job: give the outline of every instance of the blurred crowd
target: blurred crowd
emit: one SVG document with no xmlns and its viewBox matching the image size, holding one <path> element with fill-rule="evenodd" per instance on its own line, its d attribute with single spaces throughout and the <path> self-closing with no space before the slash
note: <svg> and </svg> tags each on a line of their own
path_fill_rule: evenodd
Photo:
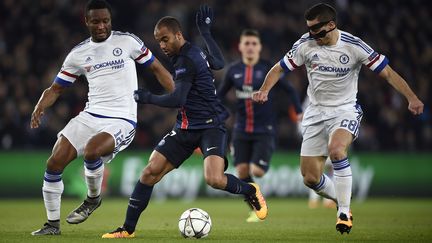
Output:
<svg viewBox="0 0 432 243">
<path fill-rule="evenodd" d="M 0 5 L 0 144 L 1 150 L 26 148 L 30 149 L 49 148 L 54 144 L 57 134 L 71 118 L 78 114 L 85 106 L 88 90 L 86 80 L 82 77 L 58 99 L 55 105 L 46 111 L 40 129 L 29 129 L 30 114 L 44 89 L 50 86 L 60 68 L 65 57 L 76 44 L 89 37 L 84 21 L 85 0 L 1 0 Z M 426 0 L 404 1 L 400 0 L 364 1 L 338 0 L 325 2 L 332 4 L 338 11 L 338 27 L 361 38 L 376 50 L 389 58 L 391 66 L 404 77 L 425 105 L 424 114 L 416 118 L 408 112 L 406 100 L 387 83 L 365 67 L 360 71 L 358 99 L 365 113 L 359 138 L 354 144 L 354 149 L 366 151 L 430 151 L 432 147 L 431 99 L 432 95 L 431 77 L 432 57 L 432 11 Z M 301 35 L 307 31 L 303 16 L 304 10 L 319 1 L 253 0 L 207 0 L 208 4 L 214 9 L 216 21 L 212 29 L 214 37 L 221 47 L 227 63 L 240 59 L 237 47 L 239 34 L 245 28 L 254 28 L 260 31 L 263 44 L 262 57 L 272 62 L 278 61 Z M 190 41 L 203 45 L 195 25 L 195 12 L 203 1 L 195 0 L 174 1 L 170 0 L 108 0 L 113 8 L 113 30 L 127 31 L 138 35 L 164 64 L 169 65 L 153 38 L 153 26 L 161 16 L 169 15 L 177 17 L 183 26 L 185 35 Z M 139 106 L 139 122 L 133 148 L 151 149 L 162 136 L 172 128 L 176 114 L 176 110 L 147 105 Z M 296 124 L 288 114 L 289 100 L 280 93 L 275 111 L 278 115 L 278 149 L 298 150 L 301 140 Z M 156 93 L 164 92 L 148 71 L 138 66 L 140 85 Z M 304 99 L 307 82 L 305 71 L 300 70 L 286 76 L 299 92 L 300 97 Z M 220 84 L 224 74 L 224 70 L 216 72 L 216 85 Z M 225 104 L 232 109 L 234 96 L 230 93 Z M 233 119 L 229 118 L 227 125 L 232 126 Z"/>
</svg>

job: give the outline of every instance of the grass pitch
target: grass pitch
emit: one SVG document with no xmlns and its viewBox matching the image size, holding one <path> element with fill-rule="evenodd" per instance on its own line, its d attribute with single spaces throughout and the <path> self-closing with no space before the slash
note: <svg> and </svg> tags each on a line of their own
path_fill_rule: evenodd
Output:
<svg viewBox="0 0 432 243">
<path fill-rule="evenodd" d="M 31 236 L 30 232 L 42 226 L 45 221 L 45 212 L 42 199 L 0 200 L 0 242 L 105 242 L 109 241 L 174 242 L 186 241 L 177 230 L 178 218 L 185 209 L 192 207 L 198 207 L 207 211 L 211 216 L 213 224 L 209 237 L 199 240 L 207 242 L 380 242 L 432 242 L 432 199 L 370 199 L 363 203 L 353 203 L 354 226 L 350 234 L 341 235 L 335 231 L 336 214 L 335 210 L 323 208 L 313 209 L 308 209 L 306 199 L 268 199 L 269 213 L 267 220 L 259 223 L 246 223 L 247 207 L 240 198 L 217 198 L 201 199 L 191 202 L 187 202 L 171 199 L 163 202 L 151 201 L 148 208 L 142 215 L 136 231 L 137 238 L 128 240 L 120 239 L 100 239 L 102 234 L 112 230 L 121 225 L 124 219 L 128 199 L 105 199 L 99 209 L 95 211 L 87 221 L 78 225 L 70 225 L 65 222 L 65 216 L 82 202 L 79 200 L 63 199 L 62 206 L 61 236 Z"/>
</svg>

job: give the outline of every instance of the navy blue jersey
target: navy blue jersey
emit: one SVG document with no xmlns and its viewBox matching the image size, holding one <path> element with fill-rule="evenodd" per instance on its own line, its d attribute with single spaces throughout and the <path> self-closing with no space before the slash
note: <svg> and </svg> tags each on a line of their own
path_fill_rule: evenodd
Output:
<svg viewBox="0 0 432 243">
<path fill-rule="evenodd" d="M 251 98 L 253 91 L 257 91 L 262 85 L 266 75 L 271 68 L 271 63 L 260 59 L 259 62 L 253 66 L 249 66 L 240 61 L 231 64 L 225 76 L 225 78 L 218 90 L 218 97 L 224 97 L 229 90 L 234 86 L 237 100 L 236 109 L 236 119 L 234 129 L 235 132 L 255 133 L 268 133 L 273 134 L 275 131 L 276 113 L 273 107 L 274 89 L 271 89 L 268 96 L 268 101 L 262 104 L 254 102 Z M 283 80 L 281 80 L 275 84 L 284 89 L 293 100 L 297 113 L 302 113 L 300 102 L 297 94 L 293 87 Z"/>
<path fill-rule="evenodd" d="M 214 83 L 214 77 L 208 63 L 206 54 L 197 46 L 190 43 L 186 42 L 181 49 L 179 54 L 173 57 L 172 61 L 174 65 L 175 73 L 175 82 L 193 82 L 187 96 L 186 103 L 180 108 L 177 117 L 176 128 L 192 130 L 190 129 L 203 129 L 223 126 L 225 121 L 229 115 L 227 111 L 216 94 L 216 89 Z"/>
</svg>

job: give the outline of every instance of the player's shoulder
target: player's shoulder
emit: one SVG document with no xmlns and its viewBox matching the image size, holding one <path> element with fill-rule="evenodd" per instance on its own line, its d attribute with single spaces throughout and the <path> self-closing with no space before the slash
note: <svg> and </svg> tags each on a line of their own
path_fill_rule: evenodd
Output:
<svg viewBox="0 0 432 243">
<path fill-rule="evenodd" d="M 193 58 L 195 54 L 196 55 L 203 55 L 200 53 L 204 53 L 202 49 L 198 46 L 190 42 L 186 42 L 182 48 L 181 49 L 180 54 L 183 55 L 189 56 Z"/>
<path fill-rule="evenodd" d="M 73 52 L 77 52 L 81 50 L 82 50 L 89 45 L 91 41 L 91 37 L 90 37 L 86 39 L 73 47 L 70 52 L 72 53 Z"/>
<path fill-rule="evenodd" d="M 301 37 L 295 42 L 299 42 L 303 43 L 306 42 L 310 42 L 314 40 L 311 36 L 310 38 L 310 34 L 308 32 L 301 35 Z"/>
<path fill-rule="evenodd" d="M 300 46 L 308 45 L 312 45 L 316 44 L 314 40 L 310 35 L 309 33 L 304 33 L 294 44 L 292 49 L 295 50 L 299 48 L 300 48 Z"/>
<path fill-rule="evenodd" d="M 128 32 L 116 31 L 112 31 L 113 38 L 116 40 L 125 41 L 132 41 L 136 42 L 140 45 L 142 45 L 144 44 L 142 40 L 139 37 L 132 33 Z"/>
<path fill-rule="evenodd" d="M 340 39 L 341 43 L 348 47 L 350 47 L 353 49 L 363 50 L 367 53 L 369 54 L 373 52 L 372 48 L 368 45 L 360 38 L 350 33 L 345 31 L 339 30 L 340 34 Z"/>
<path fill-rule="evenodd" d="M 339 30 L 341 36 L 341 40 L 342 38 L 345 39 L 354 40 L 358 41 L 362 40 L 360 38 L 348 32 L 341 30 Z"/>
<path fill-rule="evenodd" d="M 207 60 L 207 54 L 198 46 L 192 43 L 188 42 L 187 41 L 181 49 L 179 55 L 178 53 L 178 58 L 187 60 L 197 65 L 199 65 Z"/>
</svg>

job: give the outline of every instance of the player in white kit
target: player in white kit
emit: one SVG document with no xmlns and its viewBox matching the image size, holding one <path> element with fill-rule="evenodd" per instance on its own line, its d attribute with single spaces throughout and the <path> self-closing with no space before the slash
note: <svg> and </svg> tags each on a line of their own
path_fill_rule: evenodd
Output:
<svg viewBox="0 0 432 243">
<path fill-rule="evenodd" d="M 31 119 L 31 128 L 37 128 L 40 124 L 44 110 L 52 105 L 66 88 L 71 85 L 81 74 L 86 77 L 89 85 L 88 100 L 84 111 L 70 121 L 58 135 L 57 141 L 48 160 L 44 178 L 42 190 L 48 221 L 41 229 L 34 231 L 31 235 L 60 235 L 60 209 L 61 195 L 63 191 L 62 173 L 65 167 L 78 156 L 83 156 L 85 180 L 88 188 L 87 197 L 82 204 L 67 216 L 66 221 L 71 224 L 77 224 L 85 221 L 88 217 L 101 203 L 100 193 L 103 176 L 104 164 L 112 160 L 117 153 L 125 148 L 130 144 L 134 137 L 137 118 L 137 105 L 133 97 L 133 93 L 138 87 L 135 61 L 145 67 L 149 67 L 163 87 L 170 92 L 174 89 L 174 83 L 171 75 L 152 54 L 140 39 L 132 34 L 111 30 L 111 6 L 103 0 L 90 0 L 86 6 L 85 15 L 85 21 L 91 37 L 74 47 L 66 58 L 61 69 L 52 85 L 44 91 L 39 101 L 35 107 Z"/>
<path fill-rule="evenodd" d="M 423 104 L 414 93 L 403 78 L 390 67 L 385 56 L 376 52 L 360 39 L 346 32 L 336 29 L 336 12 L 334 8 L 326 4 L 321 3 L 313 6 L 305 12 L 306 23 L 309 29 L 309 33 L 304 34 L 293 46 L 280 62 L 276 63 L 267 75 L 265 81 L 259 91 L 253 94 L 253 99 L 258 102 L 265 102 L 269 91 L 275 84 L 283 73 L 288 73 L 300 66 L 305 65 L 309 82 L 307 93 L 311 103 L 306 109 L 302 123 L 302 130 L 303 140 L 301 148 L 301 171 L 305 185 L 313 189 L 320 195 L 334 200 L 338 206 L 336 230 L 343 234 L 344 232 L 349 233 L 352 227 L 352 218 L 350 207 L 352 184 L 351 170 L 347 155 L 348 148 L 358 134 L 361 118 L 363 113 L 357 101 L 357 85 L 360 68 L 363 64 L 386 80 L 398 91 L 405 96 L 408 102 L 408 109 L 416 116 L 423 112 Z M 334 184 L 323 172 L 323 168 L 327 155 L 331 159 L 334 171 Z"/>
</svg>

